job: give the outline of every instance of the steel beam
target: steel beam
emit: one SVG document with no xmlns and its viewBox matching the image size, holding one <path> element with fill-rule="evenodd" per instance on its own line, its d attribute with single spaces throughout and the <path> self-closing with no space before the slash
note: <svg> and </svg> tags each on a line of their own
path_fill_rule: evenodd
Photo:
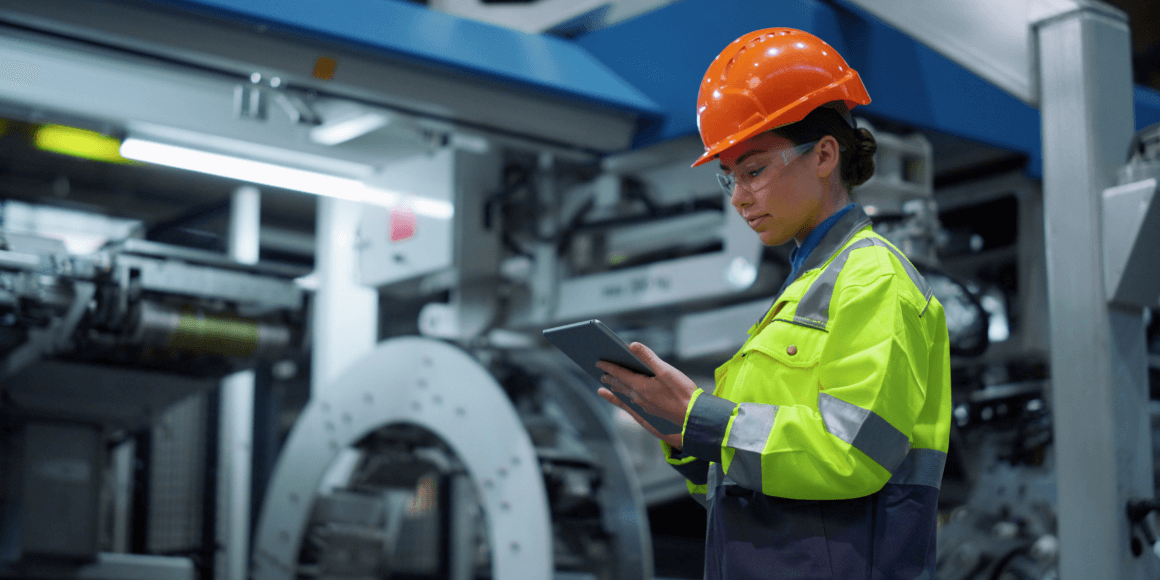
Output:
<svg viewBox="0 0 1160 580">
<path fill-rule="evenodd" d="M 222 547 L 219 564 L 213 566 L 218 580 L 243 580 L 248 577 L 251 514 L 252 450 L 253 443 L 255 374 L 253 370 L 244 370 L 223 378 L 221 386 L 221 413 L 219 449 L 218 538 Z M 259 188 L 243 185 L 233 192 L 228 237 L 228 252 L 231 259 L 244 264 L 258 263 L 261 195 Z"/>
<path fill-rule="evenodd" d="M 1143 310 L 1137 307 L 1110 306 L 1105 287 L 1101 192 L 1111 184 L 1133 130 L 1129 34 L 1126 21 L 1102 11 L 1082 9 L 1037 24 L 1044 164 L 1044 204 L 1050 320 L 1053 417 L 1059 493 L 1058 502 L 1061 577 L 1065 580 L 1096 578 L 1140 579 L 1157 577 L 1155 558 L 1134 558 L 1130 550 L 1130 531 L 1124 508 L 1129 498 L 1154 496 Z"/>
<path fill-rule="evenodd" d="M 374 348 L 378 337 L 378 296 L 374 289 L 358 284 L 359 270 L 357 242 L 359 225 L 364 206 L 359 203 L 331 198 L 320 198 L 316 228 L 318 241 L 315 258 L 319 287 L 314 297 L 312 327 L 312 366 L 311 373 L 312 399 L 324 394 L 323 390 L 350 365 Z"/>
</svg>

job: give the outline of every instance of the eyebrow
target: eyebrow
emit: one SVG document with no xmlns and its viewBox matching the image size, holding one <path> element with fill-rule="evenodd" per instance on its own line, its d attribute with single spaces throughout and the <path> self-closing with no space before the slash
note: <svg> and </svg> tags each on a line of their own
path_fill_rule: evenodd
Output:
<svg viewBox="0 0 1160 580">
<path fill-rule="evenodd" d="M 746 159 L 751 156 L 763 152 L 759 149 L 752 149 L 741 155 L 736 159 L 735 166 L 739 165 Z M 719 163 L 720 167 L 723 172 L 729 172 L 730 170 L 725 167 L 723 163 Z"/>
</svg>

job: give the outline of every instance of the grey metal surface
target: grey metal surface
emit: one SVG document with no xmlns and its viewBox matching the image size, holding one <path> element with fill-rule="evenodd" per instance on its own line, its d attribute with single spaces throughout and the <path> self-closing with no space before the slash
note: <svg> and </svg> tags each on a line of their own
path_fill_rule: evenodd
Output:
<svg viewBox="0 0 1160 580">
<path fill-rule="evenodd" d="M 353 249 L 356 253 L 359 279 L 365 286 L 378 287 L 451 268 L 454 263 L 455 245 L 458 238 L 454 229 L 453 216 L 431 216 L 416 211 L 411 198 L 418 197 L 451 204 L 455 213 L 463 210 L 455 188 L 459 154 L 452 149 L 445 149 L 428 156 L 419 156 L 388 164 L 374 179 L 375 186 L 402 194 L 403 199 L 394 207 L 367 206 L 362 210 L 358 230 L 358 240 Z M 474 205 L 482 205 L 479 199 L 471 199 Z"/>
<path fill-rule="evenodd" d="M 453 271 L 460 286 L 476 286 L 496 278 L 499 269 L 500 235 L 499 227 L 485 227 L 485 200 L 500 189 L 501 157 L 493 147 L 487 146 L 478 151 L 450 148 L 385 165 L 367 184 L 394 193 L 399 199 L 389 207 L 365 207 L 360 221 L 357 246 L 360 278 L 364 285 L 380 287 L 434 273 Z"/>
<path fill-rule="evenodd" d="M 207 393 L 198 393 L 174 404 L 162 413 L 152 428 L 150 447 L 148 495 L 148 512 L 137 516 L 148 518 L 146 547 L 150 553 L 159 554 L 189 552 L 200 547 L 202 527 L 214 522 L 203 522 L 203 498 L 207 428 Z M 131 441 L 116 449 L 113 467 L 118 470 L 130 468 L 119 463 L 134 460 L 124 452 L 132 450 L 134 445 Z M 130 496 L 131 486 L 128 480 L 118 484 L 118 490 Z M 128 529 L 121 531 L 122 545 L 128 538 Z M 131 511 L 126 496 L 122 511 Z M 131 473 L 117 473 L 118 477 L 131 478 Z"/>
<path fill-rule="evenodd" d="M 352 364 L 373 349 L 378 337 L 378 295 L 374 290 L 359 284 L 358 231 L 362 217 L 368 208 L 362 204 L 338 199 L 321 198 L 317 215 L 317 248 L 316 259 L 319 287 L 312 304 L 311 335 L 311 389 L 316 396 Z"/>
<path fill-rule="evenodd" d="M 663 306 L 707 298 L 721 297 L 745 291 L 756 281 L 763 246 L 738 213 L 727 208 L 722 214 L 723 220 L 721 234 L 725 246 L 718 252 L 665 261 L 643 266 L 560 281 L 558 302 L 550 320 L 533 322 L 562 322 Z M 517 319 L 516 325 L 532 322 L 531 318 Z"/>
<path fill-rule="evenodd" d="M 129 254 L 133 255 L 176 259 L 200 265 L 211 266 L 232 270 L 241 270 L 253 273 L 290 278 L 297 278 L 310 272 L 302 267 L 276 263 L 244 264 L 220 253 L 161 243 L 135 238 L 129 238 L 110 246 L 119 254 Z M 275 228 L 275 237 L 282 233 Z M 262 234 L 267 233 L 264 228 Z"/>
<path fill-rule="evenodd" d="M 19 542 L 22 556 L 86 559 L 96 557 L 98 537 L 98 498 L 102 476 L 104 452 L 101 430 L 93 425 L 44 422 L 28 422 L 22 430 L 23 452 L 22 484 L 20 506 Z"/>
<path fill-rule="evenodd" d="M 747 330 L 759 321 L 772 306 L 772 298 L 764 298 L 732 306 L 684 315 L 678 318 L 676 324 L 676 349 L 678 357 L 684 359 L 713 355 L 728 356 L 740 348 L 748 337 Z"/>
<path fill-rule="evenodd" d="M 408 337 L 388 340 L 326 383 L 321 384 L 288 439 L 271 480 L 255 537 L 254 577 L 259 580 L 294 578 L 299 548 L 322 477 L 339 452 L 381 426 L 401 422 L 416 424 L 437 434 L 464 463 L 485 508 L 492 547 L 492 578 L 540 580 L 550 576 L 552 569 L 552 535 L 546 493 L 531 442 L 507 396 L 483 367 L 457 348 L 438 341 Z"/>
<path fill-rule="evenodd" d="M 1063 579 L 1099 578 L 1140 579 L 1157 576 L 1156 560 L 1131 556 L 1125 506 L 1129 497 L 1154 497 L 1151 450 L 1140 442 L 1149 441 L 1148 390 L 1143 312 L 1138 308 L 1109 306 L 1105 289 L 1101 191 L 1111 185 L 1133 129 L 1132 87 L 1127 23 L 1100 10 L 1080 10 L 1041 24 L 1037 27 L 1044 159 L 1044 205 L 1051 340 L 1052 397 L 1055 451 L 1058 465 L 1060 568 Z"/>
<path fill-rule="evenodd" d="M 1138 182 L 1112 187 L 1103 191 L 1103 229 L 1105 290 L 1110 301 L 1141 307 L 1154 307 L 1160 299 L 1160 269 L 1156 268 L 1156 256 L 1160 243 L 1160 206 L 1155 195 L 1158 185 L 1157 178 L 1149 178 Z"/>
<path fill-rule="evenodd" d="M 472 513 L 474 492 L 470 479 L 467 475 L 460 474 L 452 477 L 450 495 L 452 512 L 449 517 L 449 549 L 451 561 L 448 566 L 449 580 L 472 580 L 474 559 L 474 534 Z"/>
<path fill-rule="evenodd" d="M 926 2 L 911 0 L 848 0 L 913 38 L 921 42 L 1027 103 L 1035 105 L 1044 92 L 1039 90 L 1036 70 L 1037 48 L 1032 28 L 1035 23 L 1079 9 L 1099 12 L 1123 19 L 1122 13 L 1104 3 L 1091 0 L 978 0 L 971 2 Z"/>
<path fill-rule="evenodd" d="M 158 413 L 173 403 L 193 393 L 210 388 L 215 381 L 187 377 L 164 372 L 42 359 L 19 373 L 0 381 L 0 389 L 4 390 L 12 403 L 26 412 L 61 418 L 105 423 L 132 428 L 148 425 Z"/>
<path fill-rule="evenodd" d="M 38 72 L 16 91 L 6 82 L 0 91 L 5 100 L 31 107 L 91 114 L 96 120 L 144 120 L 216 134 L 253 131 L 275 119 L 287 120 L 280 132 L 291 128 L 289 117 L 273 105 L 274 96 L 285 91 L 295 96 L 310 91 L 358 100 L 421 119 L 431 117 L 430 126 L 451 129 L 456 121 L 502 133 L 609 152 L 628 147 L 635 129 L 635 118 L 628 114 L 506 86 L 423 67 L 313 39 L 258 32 L 245 26 L 230 25 L 119 2 L 71 2 L 67 0 L 6 0 L 0 7 L 0 20 L 90 42 L 81 50 L 95 56 L 98 45 L 118 47 L 103 58 L 94 58 L 71 49 L 75 66 L 53 59 L 46 60 L 17 53 L 16 46 L 5 39 L 4 57 Z M 233 119 L 234 86 L 248 87 L 251 73 L 259 73 L 263 85 L 252 89 L 269 96 L 265 123 Z M 116 73 L 116 52 L 153 55 L 176 64 L 167 67 L 138 60 L 125 77 Z M 322 153 L 327 146 L 314 144 L 306 137 L 310 127 L 305 125 L 281 143 L 257 137 L 253 141 Z M 341 62 L 342 77 L 329 82 L 310 75 L 311 68 L 321 54 Z M 365 161 L 377 156 L 374 148 L 338 145 L 334 155 Z M 199 69 L 213 71 L 221 86 L 208 94 L 193 79 Z M 185 81 L 156 71 L 184 68 Z M 269 85 L 277 77 L 276 88 Z"/>
<path fill-rule="evenodd" d="M 252 458 L 254 415 L 254 370 L 244 370 L 225 377 L 220 385 L 220 427 L 217 478 L 217 525 L 215 537 L 222 548 L 218 551 L 214 571 L 218 580 L 245 580 L 248 576 L 250 545 Z"/>
<path fill-rule="evenodd" d="M 196 576 L 192 562 L 187 558 L 131 554 L 99 553 L 96 563 L 83 567 L 77 571 L 75 578 L 79 580 L 194 580 Z"/>
<path fill-rule="evenodd" d="M 189 264 L 174 260 L 162 260 L 129 256 L 119 256 L 116 261 L 117 267 L 138 272 L 142 289 L 152 291 L 196 297 L 213 297 L 223 300 L 244 304 L 259 303 L 276 307 L 294 309 L 302 306 L 303 290 L 287 280 Z"/>
<path fill-rule="evenodd" d="M 222 547 L 217 554 L 218 562 L 213 568 L 219 580 L 242 580 L 247 578 L 250 552 L 251 497 L 253 458 L 255 387 L 255 372 L 248 368 L 225 377 L 220 386 L 219 452 L 217 476 L 218 480 L 216 539 Z M 232 193 L 228 240 L 228 257 L 245 265 L 258 263 L 261 219 L 261 191 L 254 186 L 242 186 Z"/>
<path fill-rule="evenodd" d="M 25 563 L 15 570 L 0 569 L 0 577 L 26 580 L 195 580 L 197 574 L 190 558 L 102 552 L 95 555 L 95 562 L 73 565 L 42 561 Z"/>
</svg>

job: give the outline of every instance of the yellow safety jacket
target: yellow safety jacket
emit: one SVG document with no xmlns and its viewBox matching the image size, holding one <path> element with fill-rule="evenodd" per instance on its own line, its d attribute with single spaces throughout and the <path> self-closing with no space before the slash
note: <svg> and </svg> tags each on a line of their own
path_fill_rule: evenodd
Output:
<svg viewBox="0 0 1160 580">
<path fill-rule="evenodd" d="M 798 277 L 781 294 L 738 352 L 716 370 L 714 392 L 696 390 L 687 410 L 681 451 L 662 443 L 667 461 L 687 477 L 690 491 L 707 506 L 706 578 L 735 580 L 749 578 L 933 578 L 937 496 L 948 445 L 951 404 L 948 334 L 943 309 L 922 277 L 902 253 L 871 229 L 870 220 L 859 205 L 837 220 L 805 262 Z"/>
</svg>

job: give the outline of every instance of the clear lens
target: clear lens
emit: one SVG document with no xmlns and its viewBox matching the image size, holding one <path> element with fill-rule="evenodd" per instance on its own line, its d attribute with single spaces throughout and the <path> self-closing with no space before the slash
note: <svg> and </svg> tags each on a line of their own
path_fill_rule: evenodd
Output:
<svg viewBox="0 0 1160 580">
<path fill-rule="evenodd" d="M 718 183 L 726 196 L 732 196 L 734 189 L 738 185 L 751 192 L 765 187 L 778 172 L 769 168 L 778 169 L 786 166 L 792 161 L 806 154 L 815 146 L 818 141 L 813 141 L 789 148 L 752 155 L 729 174 L 721 173 L 717 174 Z M 775 163 L 780 158 L 781 164 Z"/>
<path fill-rule="evenodd" d="M 716 175 L 718 183 L 726 196 L 730 196 L 732 195 L 735 183 L 733 176 L 721 173 L 717 173 Z"/>
</svg>

